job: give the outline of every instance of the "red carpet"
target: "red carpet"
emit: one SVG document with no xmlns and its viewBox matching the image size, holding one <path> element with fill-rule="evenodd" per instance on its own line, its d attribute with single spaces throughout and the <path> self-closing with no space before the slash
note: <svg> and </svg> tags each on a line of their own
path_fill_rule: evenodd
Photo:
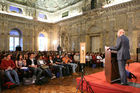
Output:
<svg viewBox="0 0 140 93">
<path fill-rule="evenodd" d="M 103 71 L 101 72 L 100 72 L 93 74 L 85 76 L 85 79 L 88 81 L 94 92 L 95 93 L 140 93 L 140 88 L 138 88 L 130 86 L 126 86 L 120 85 L 116 83 L 112 84 L 107 83 L 105 77 L 104 71 Z M 127 66 L 126 68 L 131 72 L 137 76 L 137 81 L 132 81 L 130 82 L 140 83 L 140 70 L 139 72 L 140 68 L 140 63 L 133 63 L 129 65 L 129 67 Z M 89 93 L 92 93 L 88 91 L 85 81 L 84 80 L 83 89 Z M 77 78 L 77 84 L 79 84 L 79 80 L 82 78 Z"/>
<path fill-rule="evenodd" d="M 128 66 L 127 64 L 126 69 L 131 72 L 135 75 L 137 76 L 137 81 L 131 81 L 130 79 L 130 82 L 133 82 L 140 83 L 140 63 L 133 63 Z"/>
</svg>

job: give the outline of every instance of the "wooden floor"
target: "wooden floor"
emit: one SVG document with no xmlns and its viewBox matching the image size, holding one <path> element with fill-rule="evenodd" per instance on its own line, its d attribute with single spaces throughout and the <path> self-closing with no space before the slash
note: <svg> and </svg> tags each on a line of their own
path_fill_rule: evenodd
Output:
<svg viewBox="0 0 140 93">
<path fill-rule="evenodd" d="M 76 82 L 76 78 L 81 76 L 80 74 L 82 73 L 79 73 L 79 76 L 71 76 L 73 75 L 69 76 L 65 76 L 64 78 L 58 78 L 51 80 L 48 84 L 40 85 L 42 86 L 34 85 L 25 86 L 23 85 L 19 86 L 13 89 L 7 89 L 2 91 L 2 93 L 76 93 L 76 87 L 77 83 Z M 86 75 L 98 72 L 103 70 L 103 68 L 96 68 L 94 69 L 87 67 L 84 69 L 86 70 L 85 73 Z M 80 91 L 77 92 L 80 93 Z"/>
</svg>

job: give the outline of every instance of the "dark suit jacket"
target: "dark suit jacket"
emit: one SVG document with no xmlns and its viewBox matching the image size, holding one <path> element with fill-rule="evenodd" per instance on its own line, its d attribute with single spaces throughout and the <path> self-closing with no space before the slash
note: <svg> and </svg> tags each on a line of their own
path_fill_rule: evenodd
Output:
<svg viewBox="0 0 140 93">
<path fill-rule="evenodd" d="M 117 51 L 117 60 L 126 60 L 130 59 L 130 54 L 129 50 L 130 48 L 129 43 L 129 39 L 125 36 L 123 35 L 117 38 L 117 43 L 115 47 L 110 47 L 111 50 L 113 50 Z"/>
</svg>

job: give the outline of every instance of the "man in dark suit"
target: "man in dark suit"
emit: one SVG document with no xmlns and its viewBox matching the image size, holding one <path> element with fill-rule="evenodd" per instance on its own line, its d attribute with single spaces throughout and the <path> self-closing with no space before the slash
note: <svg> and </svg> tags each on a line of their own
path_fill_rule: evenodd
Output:
<svg viewBox="0 0 140 93">
<path fill-rule="evenodd" d="M 118 38 L 117 39 L 117 43 L 115 47 L 107 47 L 107 49 L 113 50 L 117 51 L 117 57 L 119 69 L 120 77 L 122 86 L 123 85 L 127 85 L 127 78 L 125 66 L 127 60 L 130 59 L 130 55 L 129 48 L 130 50 L 129 43 L 129 39 L 124 35 L 125 33 L 126 32 L 122 29 L 120 29 L 117 34 Z"/>
</svg>

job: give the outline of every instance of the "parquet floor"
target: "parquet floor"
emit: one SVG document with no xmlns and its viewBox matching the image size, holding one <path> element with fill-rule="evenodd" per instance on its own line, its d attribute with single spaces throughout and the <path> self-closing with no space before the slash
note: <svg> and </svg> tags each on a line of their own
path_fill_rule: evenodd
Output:
<svg viewBox="0 0 140 93">
<path fill-rule="evenodd" d="M 71 76 L 73 75 L 69 76 L 65 76 L 64 78 L 57 78 L 52 80 L 48 83 L 40 86 L 38 85 L 31 85 L 27 86 L 23 85 L 17 87 L 13 89 L 6 89 L 1 92 L 4 93 L 76 93 L 76 87 L 77 83 L 76 82 L 76 78 L 81 76 L 80 74 L 82 73 L 77 73 L 80 75 L 78 76 Z M 86 67 L 85 70 L 86 70 L 85 73 L 86 75 L 98 72 L 103 70 L 103 68 L 97 68 L 93 69 L 93 68 Z M 80 93 L 80 91 L 77 92 Z"/>
</svg>

